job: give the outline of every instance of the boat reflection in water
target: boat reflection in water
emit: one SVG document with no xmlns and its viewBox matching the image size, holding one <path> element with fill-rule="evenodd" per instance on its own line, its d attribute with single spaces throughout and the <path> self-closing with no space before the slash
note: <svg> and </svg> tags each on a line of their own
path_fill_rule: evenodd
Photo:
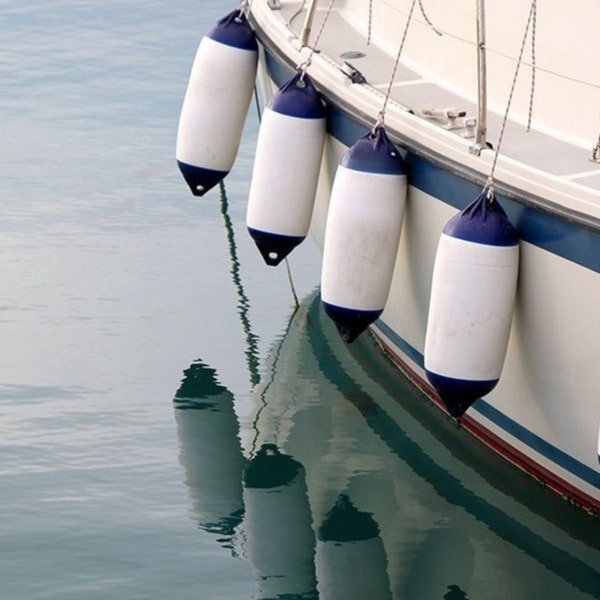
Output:
<svg viewBox="0 0 600 600">
<path fill-rule="evenodd" d="M 303 302 L 266 364 L 267 375 L 253 390 L 252 422 L 242 422 L 242 431 L 248 430 L 248 447 L 241 450 L 231 395 L 216 381 L 214 372 L 200 362 L 191 366 L 175 399 L 182 462 L 196 517 L 204 528 L 230 536 L 244 510 L 245 555 L 255 569 L 255 599 L 289 598 L 302 599 L 483 599 L 600 598 L 600 546 L 598 522 L 514 470 L 462 430 L 428 400 L 415 398 L 416 390 L 382 355 L 373 351 L 374 340 L 364 335 L 350 347 L 344 344 L 323 312 L 315 293 Z M 189 374 L 198 373 L 191 392 L 185 391 Z"/>
</svg>

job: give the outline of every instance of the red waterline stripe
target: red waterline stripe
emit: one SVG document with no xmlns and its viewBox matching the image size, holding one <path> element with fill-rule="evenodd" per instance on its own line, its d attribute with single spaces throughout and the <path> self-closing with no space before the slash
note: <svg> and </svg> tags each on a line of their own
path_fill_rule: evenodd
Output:
<svg viewBox="0 0 600 600">
<path fill-rule="evenodd" d="M 522 452 L 514 447 L 468 415 L 465 415 L 461 420 L 461 424 L 469 432 L 491 449 L 517 467 L 542 483 L 550 489 L 578 505 L 584 510 L 600 517 L 600 502 L 574 486 L 538 463 Z M 378 342 L 398 367 L 411 381 L 418 388 L 446 414 L 448 413 L 434 388 L 426 382 L 393 351 L 390 346 L 378 336 L 376 336 Z"/>
</svg>

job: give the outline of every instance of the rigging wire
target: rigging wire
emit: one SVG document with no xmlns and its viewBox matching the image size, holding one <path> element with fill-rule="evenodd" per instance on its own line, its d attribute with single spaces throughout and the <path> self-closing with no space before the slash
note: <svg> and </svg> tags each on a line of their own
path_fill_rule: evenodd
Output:
<svg viewBox="0 0 600 600">
<path fill-rule="evenodd" d="M 435 27 L 425 12 L 422 0 L 418 0 L 420 11 L 425 21 L 429 26 L 438 36 L 442 36 L 443 34 L 442 32 Z"/>
</svg>

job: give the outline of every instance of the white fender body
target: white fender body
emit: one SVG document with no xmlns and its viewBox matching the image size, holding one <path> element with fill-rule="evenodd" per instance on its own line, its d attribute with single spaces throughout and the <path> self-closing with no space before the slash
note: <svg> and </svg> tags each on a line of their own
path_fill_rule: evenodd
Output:
<svg viewBox="0 0 600 600">
<path fill-rule="evenodd" d="M 326 311 L 336 324 L 343 338 L 350 342 L 382 313 L 388 297 L 400 238 L 406 196 L 407 178 L 402 159 L 381 128 L 377 134 L 386 138 L 379 141 L 370 134 L 362 138 L 348 151 L 337 170 L 332 189 L 326 226 L 321 281 L 321 295 Z"/>
<path fill-rule="evenodd" d="M 501 375 L 508 343 L 517 284 L 519 257 L 518 238 L 501 208 L 494 199 L 494 204 L 486 206 L 483 221 L 468 212 L 473 204 L 449 222 L 440 238 L 435 260 L 425 345 L 425 368 L 428 376 L 452 415 L 461 416 L 471 403 L 494 388 Z"/>
<path fill-rule="evenodd" d="M 318 180 L 325 135 L 325 111 L 318 94 L 307 75 L 298 73 L 277 92 L 263 112 L 259 133 L 247 208 L 247 227 L 266 263 L 272 266 L 279 264 L 292 249 L 304 240 L 309 230 Z"/>
<path fill-rule="evenodd" d="M 201 196 L 224 178 L 233 166 L 239 146 L 255 83 L 258 53 L 256 39 L 245 18 L 237 10 L 220 21 L 200 42 L 193 64 L 180 115 L 176 146 L 176 158 L 180 169 L 193 194 Z"/>
</svg>

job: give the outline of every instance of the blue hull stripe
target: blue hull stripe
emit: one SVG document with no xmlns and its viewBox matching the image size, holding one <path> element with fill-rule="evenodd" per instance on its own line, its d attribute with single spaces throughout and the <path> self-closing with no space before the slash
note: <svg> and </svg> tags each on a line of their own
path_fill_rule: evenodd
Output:
<svg viewBox="0 0 600 600">
<path fill-rule="evenodd" d="M 478 399 L 469 410 L 478 412 L 496 425 L 546 458 L 591 485 L 600 489 L 600 473 L 592 469 L 524 427 L 509 417 L 499 411 L 484 399 Z M 412 360 L 422 368 L 424 368 L 424 358 L 422 354 L 403 339 L 382 320 L 380 319 L 374 324 L 388 339 Z"/>
</svg>

